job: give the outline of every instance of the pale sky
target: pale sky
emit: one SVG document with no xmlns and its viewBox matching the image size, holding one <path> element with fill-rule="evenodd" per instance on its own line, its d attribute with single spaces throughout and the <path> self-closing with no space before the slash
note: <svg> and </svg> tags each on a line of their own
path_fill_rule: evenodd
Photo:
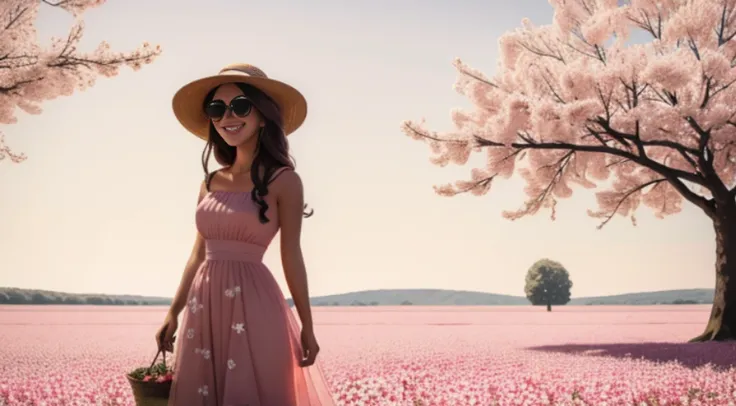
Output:
<svg viewBox="0 0 736 406">
<path fill-rule="evenodd" d="M 310 105 L 306 124 L 289 138 L 314 216 L 304 221 L 303 245 L 312 296 L 382 288 L 440 288 L 523 295 L 524 276 L 530 265 L 544 256 L 562 262 L 574 280 L 573 297 L 714 286 L 715 241 L 709 219 L 687 202 L 682 213 L 659 221 L 644 207 L 638 214 L 638 226 L 619 216 L 600 232 L 585 210 L 596 207 L 593 192 L 579 189 L 572 198 L 560 202 L 557 221 L 550 221 L 548 212 L 514 222 L 504 219 L 500 212 L 519 208 L 525 199 L 519 178 L 496 184 L 488 196 L 439 197 L 431 186 L 469 177 L 471 166 L 438 168 L 429 162 L 430 148 L 399 131 L 402 120 L 426 118 L 432 130 L 451 130 L 450 109 L 469 105 L 452 87 L 457 75 L 451 63 L 456 56 L 492 75 L 498 59 L 497 39 L 527 16 L 536 24 L 550 24 L 553 10 L 546 0 L 485 1 L 389 0 L 344 2 L 321 0 L 308 3 L 282 0 L 257 1 L 211 0 L 208 6 L 193 0 L 113 0 L 87 13 L 83 48 L 92 49 L 103 39 L 116 50 L 132 50 L 146 40 L 163 47 L 163 55 L 137 73 L 125 68 L 117 78 L 99 79 L 94 88 L 45 103 L 41 116 L 20 115 L 19 123 L 2 128 L 11 147 L 30 156 L 23 164 L 0 162 L 0 285 L 72 292 L 173 296 L 194 239 L 194 212 L 202 171 L 199 160 L 203 142 L 182 129 L 170 108 L 173 93 L 187 81 L 216 72 L 228 62 L 246 62 L 260 66 L 269 76 L 287 81 L 303 91 Z M 67 35 L 72 19 L 65 13 L 44 6 L 37 24 L 41 40 Z M 265 259 L 288 298 L 276 238 Z"/>
</svg>

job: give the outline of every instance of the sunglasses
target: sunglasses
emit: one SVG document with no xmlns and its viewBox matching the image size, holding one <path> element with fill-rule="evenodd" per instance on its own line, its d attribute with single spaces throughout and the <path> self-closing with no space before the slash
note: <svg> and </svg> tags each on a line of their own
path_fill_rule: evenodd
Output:
<svg viewBox="0 0 736 406">
<path fill-rule="evenodd" d="M 204 110 L 209 119 L 216 121 L 221 120 L 226 114 L 228 109 L 236 116 L 242 118 L 248 116 L 251 112 L 253 108 L 252 102 L 244 96 L 237 96 L 231 100 L 229 105 L 225 104 L 225 102 L 221 100 L 214 100 L 208 104 L 206 106 Z"/>
</svg>

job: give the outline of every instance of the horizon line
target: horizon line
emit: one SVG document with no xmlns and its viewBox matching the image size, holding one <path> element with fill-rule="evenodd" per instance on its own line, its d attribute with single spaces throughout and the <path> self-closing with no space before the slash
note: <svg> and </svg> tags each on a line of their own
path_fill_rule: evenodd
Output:
<svg viewBox="0 0 736 406">
<path fill-rule="evenodd" d="M 371 289 L 329 294 L 310 296 L 310 300 L 317 298 L 370 292 L 389 291 L 440 291 L 464 293 L 470 293 L 489 294 L 499 296 L 504 296 L 518 298 L 526 298 L 526 296 L 482 291 L 433 288 L 384 288 L 382 289 Z M 9 289 L 33 291 L 45 292 L 62 294 L 86 296 L 102 295 L 107 296 L 128 296 L 144 298 L 167 299 L 173 299 L 173 297 L 161 296 L 147 296 L 138 294 L 126 293 L 108 293 L 96 292 L 88 293 L 68 292 L 44 289 L 14 287 L 0 286 L 0 290 Z M 642 291 L 633 291 L 621 293 L 581 296 L 571 296 L 570 299 L 581 299 L 627 295 L 634 294 L 643 294 L 660 293 L 678 291 L 705 290 L 715 290 L 715 288 L 697 287 L 691 288 L 682 288 Z M 284 296 L 287 301 L 292 298 Z"/>
</svg>

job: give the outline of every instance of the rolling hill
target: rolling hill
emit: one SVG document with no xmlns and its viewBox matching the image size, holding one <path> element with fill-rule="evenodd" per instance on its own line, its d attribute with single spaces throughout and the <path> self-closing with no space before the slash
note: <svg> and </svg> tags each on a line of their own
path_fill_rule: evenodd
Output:
<svg viewBox="0 0 736 406">
<path fill-rule="evenodd" d="M 386 306 L 407 305 L 449 306 L 458 305 L 462 306 L 499 305 L 530 305 L 526 297 L 481 292 L 432 289 L 385 289 L 383 290 L 370 290 L 315 297 L 310 300 L 313 306 L 373 306 L 382 305 Z M 79 294 L 40 290 L 0 287 L 0 304 L 51 305 L 169 305 L 172 298 L 129 295 Z M 689 289 L 619 294 L 620 295 L 573 298 L 568 305 L 642 305 L 665 304 L 711 304 L 714 293 L 713 289 Z M 289 306 L 293 304 L 291 299 L 287 299 Z"/>
<path fill-rule="evenodd" d="M 317 297 L 312 298 L 311 303 L 316 306 L 407 305 L 419 305 L 442 306 L 462 305 L 466 306 L 499 305 L 509 306 L 516 305 L 530 305 L 526 297 L 469 291 L 440 290 L 426 289 L 411 289 L 409 290 L 372 290 Z M 568 305 L 642 305 L 665 304 L 711 304 L 714 293 L 713 289 L 690 289 L 688 290 L 677 290 L 631 293 L 608 296 L 572 298 Z M 288 298 L 287 302 L 291 305 L 292 301 Z"/>
<path fill-rule="evenodd" d="M 169 305 L 171 302 L 171 298 L 138 296 L 134 295 L 81 294 L 29 289 L 0 287 L 0 304 L 44 305 Z"/>
<path fill-rule="evenodd" d="M 687 289 L 685 290 L 672 290 L 622 294 L 609 296 L 590 297 L 572 298 L 569 305 L 642 305 L 679 303 L 683 302 L 688 303 L 712 304 L 714 295 L 714 289 Z"/>
</svg>

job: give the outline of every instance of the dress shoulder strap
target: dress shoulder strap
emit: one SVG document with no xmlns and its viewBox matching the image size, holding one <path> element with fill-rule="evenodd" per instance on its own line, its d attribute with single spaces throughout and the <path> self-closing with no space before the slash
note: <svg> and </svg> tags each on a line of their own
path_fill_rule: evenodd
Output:
<svg viewBox="0 0 736 406">
<path fill-rule="evenodd" d="M 285 167 L 278 168 L 273 174 L 268 182 L 268 184 L 272 183 L 277 177 L 288 170 L 292 170 L 293 169 L 287 166 L 283 166 Z"/>
<path fill-rule="evenodd" d="M 210 192 L 210 185 L 212 180 L 215 175 L 220 169 L 218 169 L 208 174 L 205 181 L 206 190 L 209 192 Z"/>
</svg>

